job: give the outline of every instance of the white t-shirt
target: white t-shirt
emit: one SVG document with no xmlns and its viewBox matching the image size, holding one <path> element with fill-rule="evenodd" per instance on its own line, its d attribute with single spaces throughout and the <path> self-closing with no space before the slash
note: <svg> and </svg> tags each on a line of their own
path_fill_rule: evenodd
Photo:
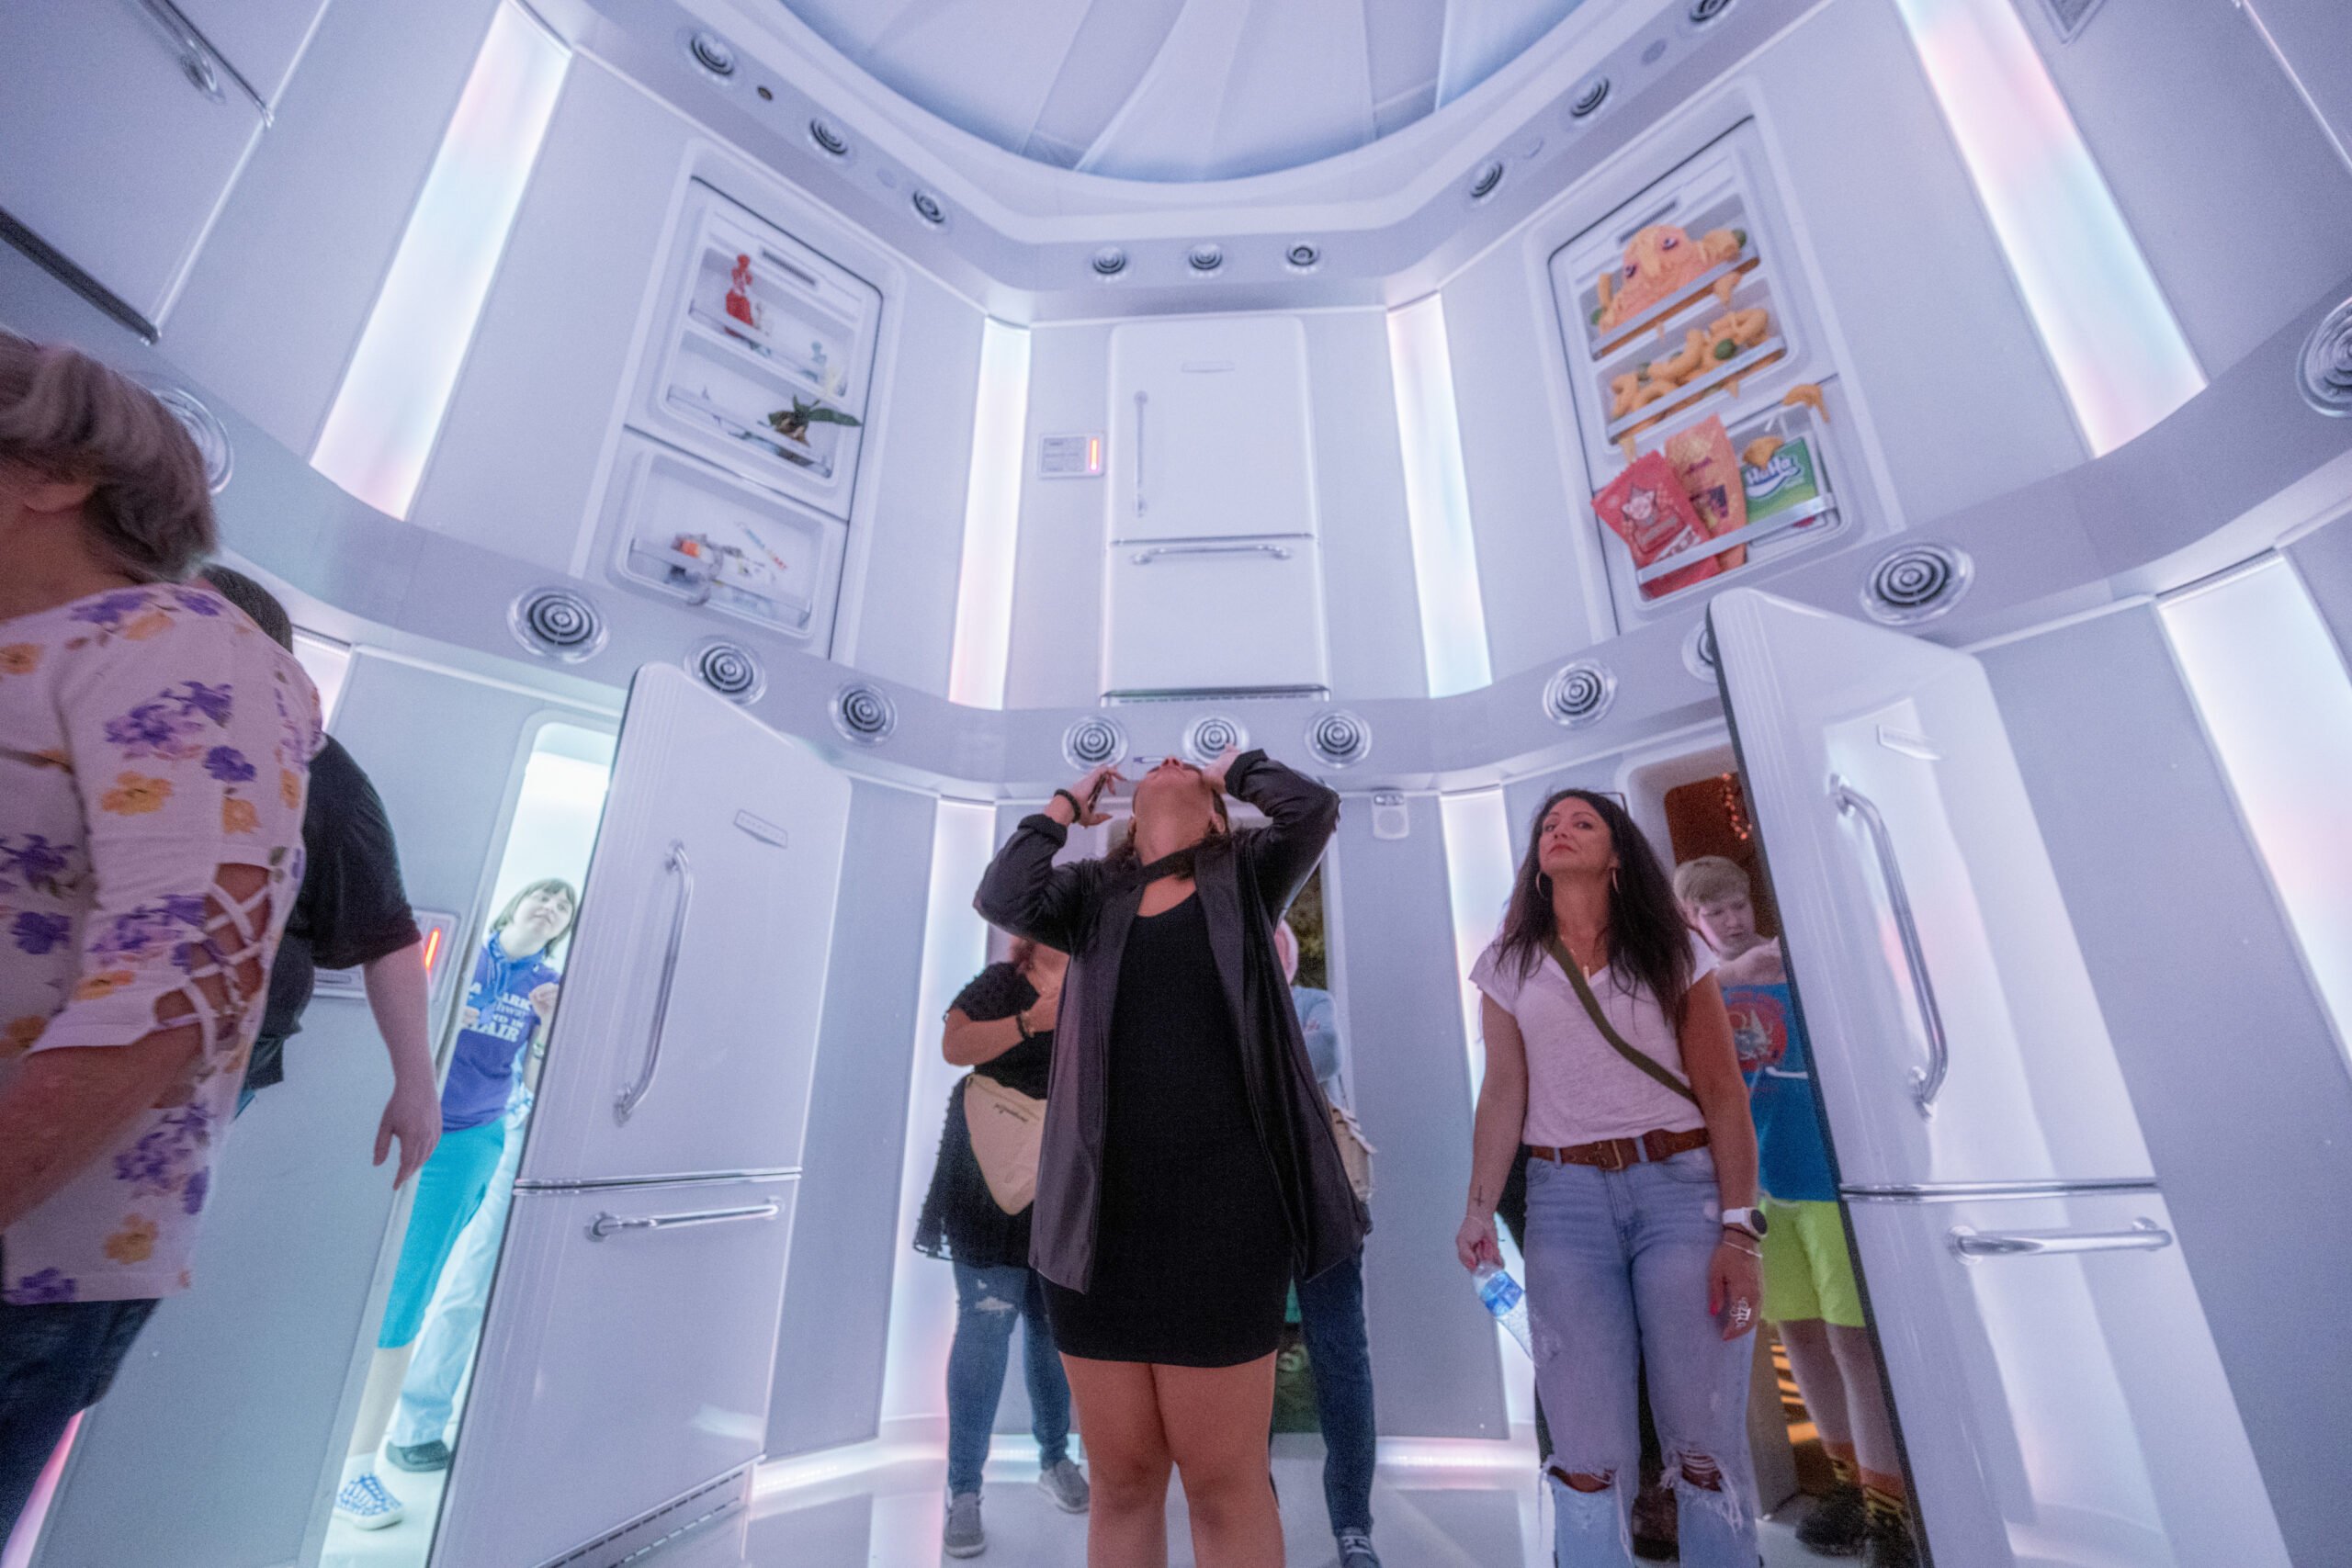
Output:
<svg viewBox="0 0 2352 1568">
<path fill-rule="evenodd" d="M 1472 983 L 1515 1019 L 1525 1043 L 1529 1085 L 1522 1142 L 1537 1145 L 1564 1146 L 1633 1136 L 1655 1130 L 1682 1131 L 1705 1124 L 1698 1105 L 1661 1085 L 1622 1056 L 1594 1025 L 1566 974 L 1547 953 L 1523 979 L 1515 962 L 1501 959 L 1498 944 L 1490 944 L 1471 972 Z M 1587 978 L 1597 1000 L 1623 1040 L 1687 1081 L 1678 1036 L 1657 1002 L 1645 987 L 1626 987 L 1607 969 Z M 1694 935 L 1692 984 L 1715 969 L 1715 955 Z"/>
</svg>

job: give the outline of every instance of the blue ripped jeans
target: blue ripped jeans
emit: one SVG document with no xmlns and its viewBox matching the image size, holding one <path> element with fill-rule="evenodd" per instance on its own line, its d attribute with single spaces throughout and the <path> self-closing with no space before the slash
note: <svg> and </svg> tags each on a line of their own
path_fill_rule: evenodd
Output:
<svg viewBox="0 0 2352 1568">
<path fill-rule="evenodd" d="M 1646 1362 L 1649 1395 L 1665 1456 L 1665 1477 L 1677 1497 L 1680 1561 L 1688 1568 L 1754 1568 L 1758 1557 L 1754 1488 L 1746 1430 L 1752 1337 L 1725 1340 L 1707 1303 L 1710 1262 L 1722 1235 L 1715 1169 L 1704 1148 L 1613 1172 L 1538 1159 L 1530 1161 L 1525 1254 L 1537 1382 L 1555 1445 L 1547 1481 L 1555 1506 L 1558 1568 L 1632 1568 L 1627 1511 L 1638 1484 L 1637 1365 Z M 1604 1490 L 1585 1493 L 1565 1484 L 1566 1475 L 1607 1477 Z"/>
<path fill-rule="evenodd" d="M 948 1477 L 950 1496 L 979 1492 L 1008 1359 L 1010 1337 L 1016 1323 L 1024 1323 L 1024 1358 L 1033 1430 L 1039 1446 L 1041 1467 L 1048 1468 L 1067 1458 L 1071 1421 L 1071 1395 L 1049 1327 L 1041 1280 L 1024 1267 L 978 1268 L 959 1262 L 954 1265 L 958 1299 L 956 1324 L 947 1371 L 949 1419 Z"/>
</svg>

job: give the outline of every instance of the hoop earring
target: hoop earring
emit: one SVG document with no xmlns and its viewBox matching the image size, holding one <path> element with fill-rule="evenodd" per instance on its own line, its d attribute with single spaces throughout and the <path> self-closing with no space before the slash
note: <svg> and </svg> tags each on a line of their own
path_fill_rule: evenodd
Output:
<svg viewBox="0 0 2352 1568">
<path fill-rule="evenodd" d="M 1619 867 L 1612 866 L 1611 872 L 1610 886 L 1612 896 L 1619 892 Z"/>
<path fill-rule="evenodd" d="M 1548 874 L 1540 872 L 1536 880 L 1539 888 L 1543 895 L 1548 898 L 1553 892 L 1552 880 Z"/>
</svg>

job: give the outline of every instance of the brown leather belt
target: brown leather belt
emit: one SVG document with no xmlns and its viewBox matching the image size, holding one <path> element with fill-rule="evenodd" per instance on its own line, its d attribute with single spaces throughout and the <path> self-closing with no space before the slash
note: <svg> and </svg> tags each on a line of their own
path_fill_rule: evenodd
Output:
<svg viewBox="0 0 2352 1568">
<path fill-rule="evenodd" d="M 1706 1127 L 1678 1131 L 1653 1130 L 1634 1138 L 1613 1139 L 1568 1146 L 1526 1145 L 1530 1156 L 1561 1164 L 1592 1167 L 1606 1171 L 1621 1171 L 1643 1160 L 1659 1163 L 1676 1155 L 1707 1145 L 1710 1137 Z"/>
</svg>

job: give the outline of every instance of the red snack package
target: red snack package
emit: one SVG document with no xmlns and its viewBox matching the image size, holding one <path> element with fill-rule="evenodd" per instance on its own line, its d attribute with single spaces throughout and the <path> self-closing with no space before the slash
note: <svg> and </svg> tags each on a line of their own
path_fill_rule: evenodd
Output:
<svg viewBox="0 0 2352 1568">
<path fill-rule="evenodd" d="M 1667 557 L 1703 543 L 1710 536 L 1684 491 L 1673 468 L 1660 452 L 1644 453 L 1595 498 L 1595 510 L 1605 525 L 1624 540 L 1637 568 L 1650 566 Z M 1643 597 L 1655 599 L 1717 573 L 1720 568 L 1711 557 L 1642 585 Z"/>
<path fill-rule="evenodd" d="M 1747 526 L 1746 492 L 1739 464 L 1720 416 L 1712 416 L 1706 421 L 1668 439 L 1663 450 L 1700 520 L 1712 536 L 1720 536 Z M 1733 547 L 1713 558 L 1726 572 L 1746 563 L 1747 547 Z"/>
</svg>

